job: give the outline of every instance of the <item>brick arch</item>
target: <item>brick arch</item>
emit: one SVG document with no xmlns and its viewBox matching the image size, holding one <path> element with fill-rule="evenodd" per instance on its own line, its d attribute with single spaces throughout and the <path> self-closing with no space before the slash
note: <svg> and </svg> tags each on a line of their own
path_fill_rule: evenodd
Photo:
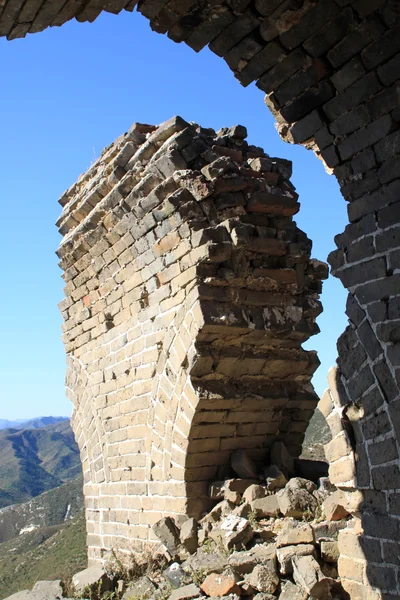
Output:
<svg viewBox="0 0 400 600">
<path fill-rule="evenodd" d="M 206 45 L 224 59 L 244 86 L 256 80 L 256 85 L 267 94 L 266 103 L 276 117 L 279 132 L 284 139 L 313 149 L 338 179 L 342 193 L 348 202 L 349 226 L 335 239 L 338 249 L 328 257 L 333 272 L 350 292 L 346 310 L 350 324 L 339 341 L 339 357 L 333 393 L 342 416 L 347 416 L 353 429 L 352 440 L 358 487 L 368 501 L 364 511 L 365 538 L 372 547 L 379 545 L 364 580 L 353 582 L 353 594 L 363 594 L 363 584 L 370 582 L 373 586 L 389 593 L 397 590 L 397 566 L 391 563 L 391 544 L 398 543 L 399 453 L 399 386 L 400 348 L 398 303 L 400 284 L 397 269 L 399 254 L 399 99 L 398 84 L 399 62 L 399 9 L 397 0 L 354 1 L 330 0 L 303 2 L 230 1 L 219 6 L 201 2 L 184 8 L 175 0 L 165 1 L 146 0 L 139 3 L 139 11 L 150 20 L 152 28 L 178 42 L 184 42 L 198 52 Z M 117 13 L 123 9 L 133 10 L 137 2 L 111 1 L 101 6 L 88 2 L 44 3 L 39 7 L 31 1 L 7 0 L 0 10 L 0 34 L 12 39 L 62 23 L 75 16 L 79 21 L 93 21 L 103 9 Z"/>
</svg>

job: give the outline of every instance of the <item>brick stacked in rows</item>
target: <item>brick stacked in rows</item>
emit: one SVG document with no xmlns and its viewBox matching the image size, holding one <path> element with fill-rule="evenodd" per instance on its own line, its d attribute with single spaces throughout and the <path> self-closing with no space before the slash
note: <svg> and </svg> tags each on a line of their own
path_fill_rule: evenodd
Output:
<svg viewBox="0 0 400 600">
<path fill-rule="evenodd" d="M 282 438 L 293 456 L 299 456 L 305 430 L 318 400 L 309 382 L 319 362 L 314 352 L 302 350 L 301 344 L 318 331 L 315 320 L 320 311 L 321 280 L 327 276 L 326 265 L 310 258 L 311 243 L 292 220 L 299 207 L 296 191 L 290 182 L 291 162 L 266 155 L 262 149 L 246 143 L 246 129 L 240 126 L 214 132 L 176 117 L 158 127 L 136 124 L 104 152 L 99 160 L 59 199 L 64 209 L 58 223 L 63 239 L 58 253 L 64 273 L 66 298 L 61 303 L 65 347 L 68 355 L 67 389 L 74 406 L 72 422 L 82 455 L 90 559 L 99 561 L 105 548 L 131 549 L 132 544 L 151 539 L 150 526 L 163 515 L 185 513 L 196 516 L 208 507 L 207 482 L 225 473 L 232 450 L 243 447 L 256 462 L 265 460 L 272 441 Z"/>
</svg>

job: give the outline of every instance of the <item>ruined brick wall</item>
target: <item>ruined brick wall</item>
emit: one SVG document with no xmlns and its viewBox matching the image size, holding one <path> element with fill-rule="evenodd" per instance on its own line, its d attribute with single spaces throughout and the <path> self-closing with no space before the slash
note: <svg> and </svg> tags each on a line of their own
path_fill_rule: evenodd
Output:
<svg viewBox="0 0 400 600">
<path fill-rule="evenodd" d="M 392 551 L 400 541 L 399 509 L 400 361 L 399 313 L 400 277 L 398 266 L 400 253 L 399 202 L 400 121 L 399 106 L 400 9 L 398 0 L 229 0 L 219 4 L 210 2 L 182 3 L 177 0 L 141 0 L 137 9 L 149 19 L 153 30 L 167 35 L 175 42 L 185 42 L 197 52 L 206 46 L 225 60 L 243 86 L 253 82 L 266 93 L 266 103 L 277 119 L 279 132 L 284 139 L 313 149 L 338 179 L 343 195 L 348 202 L 349 226 L 336 239 L 338 250 L 328 257 L 333 272 L 350 292 L 346 310 L 350 325 L 339 341 L 339 367 L 335 385 L 338 414 L 347 424 L 357 477 L 353 481 L 369 501 L 363 513 L 364 538 L 369 542 L 368 559 L 370 567 L 363 580 L 354 570 L 354 586 L 359 588 L 361 597 L 368 597 L 362 585 L 364 581 L 392 596 L 399 592 L 397 553 Z M 70 18 L 93 21 L 103 9 L 115 13 L 134 9 L 137 0 L 107 0 L 103 2 L 50 0 L 0 0 L 0 33 L 10 39 L 66 22 Z"/>
<path fill-rule="evenodd" d="M 131 548 L 133 544 L 151 539 L 150 526 L 164 515 L 187 513 L 196 517 L 208 507 L 207 483 L 224 473 L 233 449 L 244 448 L 256 461 L 265 461 L 271 441 L 282 438 L 293 456 L 299 456 L 304 432 L 318 400 L 309 381 L 319 362 L 314 352 L 303 350 L 300 345 L 319 330 L 314 320 L 320 312 L 321 279 L 327 276 L 326 265 L 310 258 L 311 243 L 291 218 L 299 209 L 289 161 L 269 157 L 259 148 L 247 144 L 245 128 L 238 126 L 216 132 L 188 123 L 177 117 L 158 127 L 136 124 L 113 144 L 60 200 L 64 208 L 58 224 L 64 237 L 58 252 L 64 272 L 66 297 L 61 304 L 65 346 L 68 357 L 67 389 L 74 406 L 72 423 L 82 455 L 90 560 L 100 560 L 103 550 Z"/>
</svg>

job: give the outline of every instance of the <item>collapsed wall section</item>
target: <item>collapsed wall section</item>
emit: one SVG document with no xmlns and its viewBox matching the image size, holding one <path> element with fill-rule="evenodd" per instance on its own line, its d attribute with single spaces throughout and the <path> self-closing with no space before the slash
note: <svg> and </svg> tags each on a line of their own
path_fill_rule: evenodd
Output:
<svg viewBox="0 0 400 600">
<path fill-rule="evenodd" d="M 127 550 L 152 538 L 150 526 L 164 515 L 185 513 L 196 517 L 208 508 L 207 482 L 229 473 L 229 458 L 233 449 L 244 448 L 255 461 L 265 460 L 272 441 L 282 438 L 293 456 L 299 456 L 306 427 L 318 400 L 309 382 L 319 363 L 315 352 L 302 350 L 301 344 L 318 331 L 315 320 L 320 312 L 321 280 L 327 276 L 327 265 L 310 259 L 311 243 L 292 220 L 299 208 L 298 197 L 290 180 L 291 162 L 266 155 L 262 149 L 246 143 L 246 128 L 239 126 L 214 132 L 176 117 L 158 127 L 136 124 L 104 151 L 100 159 L 59 199 L 64 209 L 58 223 L 63 239 L 58 252 L 66 283 L 65 298 L 61 303 L 65 349 L 68 356 L 67 389 L 74 406 L 72 422 L 82 456 L 90 561 L 98 561 L 110 549 Z"/>
</svg>

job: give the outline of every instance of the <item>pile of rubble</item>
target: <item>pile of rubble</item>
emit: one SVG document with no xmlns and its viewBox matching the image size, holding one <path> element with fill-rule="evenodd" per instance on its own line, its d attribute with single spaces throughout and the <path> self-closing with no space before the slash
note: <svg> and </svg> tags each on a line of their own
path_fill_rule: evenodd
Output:
<svg viewBox="0 0 400 600">
<path fill-rule="evenodd" d="M 216 501 L 214 508 L 199 521 L 185 516 L 178 518 L 165 517 L 153 525 L 153 532 L 161 543 L 151 554 L 135 554 L 136 578 L 133 571 L 123 580 L 117 576 L 115 566 L 92 567 L 74 576 L 73 581 L 78 597 L 85 596 L 92 598 L 121 598 L 125 600 L 190 600 L 203 597 L 237 600 L 241 597 L 257 600 L 305 600 L 309 599 L 332 600 L 346 597 L 341 587 L 337 569 L 339 554 L 338 534 L 341 529 L 352 527 L 353 523 L 340 492 L 331 485 L 327 477 L 318 477 L 318 483 L 295 475 L 296 464 L 287 452 L 282 442 L 275 442 L 270 453 L 273 462 L 260 474 L 252 461 L 244 451 L 238 450 L 231 455 L 231 467 L 238 477 L 214 482 L 210 485 L 210 497 Z M 37 596 L 24 595 L 25 600 L 33 599 Z M 23 597 L 18 595 L 10 597 L 15 600 Z M 319 475 L 316 468 L 314 480 Z"/>
</svg>

